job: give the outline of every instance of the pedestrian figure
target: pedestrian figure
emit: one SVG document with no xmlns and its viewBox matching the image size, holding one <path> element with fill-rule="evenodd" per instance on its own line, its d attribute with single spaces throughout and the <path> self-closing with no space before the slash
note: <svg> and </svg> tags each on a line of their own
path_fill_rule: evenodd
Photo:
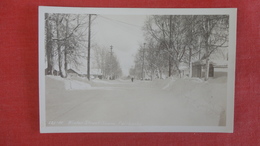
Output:
<svg viewBox="0 0 260 146">
<path fill-rule="evenodd" d="M 134 78 L 132 76 L 131 80 L 133 83 Z"/>
</svg>

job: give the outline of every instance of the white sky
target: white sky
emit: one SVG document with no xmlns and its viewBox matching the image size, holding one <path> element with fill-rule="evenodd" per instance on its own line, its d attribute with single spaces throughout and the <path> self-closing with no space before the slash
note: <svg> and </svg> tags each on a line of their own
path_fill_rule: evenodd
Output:
<svg viewBox="0 0 260 146">
<path fill-rule="evenodd" d="M 146 16 L 142 15 L 98 15 L 96 19 L 93 21 L 92 26 L 92 39 L 93 43 L 94 43 L 103 48 L 103 47 L 108 49 L 109 51 L 112 44 L 113 48 L 113 51 L 117 56 L 121 66 L 124 75 L 128 75 L 130 67 L 134 65 L 134 56 L 139 48 L 140 44 L 144 44 L 144 40 L 142 28 L 143 27 Z"/>
</svg>

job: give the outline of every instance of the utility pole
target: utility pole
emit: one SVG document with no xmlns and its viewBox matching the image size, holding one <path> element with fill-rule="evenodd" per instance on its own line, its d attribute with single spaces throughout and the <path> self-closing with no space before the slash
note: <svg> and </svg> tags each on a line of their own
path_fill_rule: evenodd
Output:
<svg viewBox="0 0 260 146">
<path fill-rule="evenodd" d="M 91 15 L 93 14 L 89 14 L 89 26 L 88 30 L 89 28 L 88 35 L 88 51 L 87 66 L 87 77 L 89 81 L 90 79 L 90 47 L 91 43 L 90 45 L 91 41 Z"/>
<path fill-rule="evenodd" d="M 111 44 L 110 49 L 111 49 L 110 56 L 110 77 L 112 81 L 112 59 L 113 51 L 112 53 L 113 46 Z"/>
<path fill-rule="evenodd" d="M 199 44 L 199 61 L 201 59 L 201 55 L 200 57 L 201 53 L 201 38 L 200 36 L 198 40 Z"/>
<path fill-rule="evenodd" d="M 145 44 L 147 43 L 144 43 L 144 47 L 142 52 L 143 54 L 143 58 L 142 62 L 143 60 L 142 65 L 142 80 L 144 80 L 144 58 L 145 48 Z"/>
<path fill-rule="evenodd" d="M 113 47 L 111 44 L 110 48 L 111 50 L 110 54 L 111 52 L 111 57 L 113 53 L 112 51 Z"/>
<path fill-rule="evenodd" d="M 171 60 L 172 62 L 172 55 L 171 57 L 172 52 L 171 54 L 172 48 L 172 15 L 170 15 L 170 21 L 169 19 L 170 23 L 170 27 L 169 25 L 170 29 L 170 32 L 169 36 L 170 34 L 169 38 L 170 36 L 169 48 L 170 52 L 169 50 L 169 77 L 170 77 L 172 73 L 171 72 L 172 68 L 171 70 L 172 65 Z"/>
</svg>

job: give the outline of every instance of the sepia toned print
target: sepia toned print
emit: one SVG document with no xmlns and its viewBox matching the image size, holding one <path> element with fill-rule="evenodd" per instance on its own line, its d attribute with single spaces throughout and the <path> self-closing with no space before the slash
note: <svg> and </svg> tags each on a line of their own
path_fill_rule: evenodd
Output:
<svg viewBox="0 0 260 146">
<path fill-rule="evenodd" d="M 165 131 L 170 132 L 232 132 L 233 126 L 234 82 L 235 52 L 235 27 L 236 13 L 235 9 L 183 9 L 178 10 L 172 9 L 112 9 L 40 7 L 39 20 L 39 49 L 40 98 L 41 132 L 161 132 Z"/>
</svg>

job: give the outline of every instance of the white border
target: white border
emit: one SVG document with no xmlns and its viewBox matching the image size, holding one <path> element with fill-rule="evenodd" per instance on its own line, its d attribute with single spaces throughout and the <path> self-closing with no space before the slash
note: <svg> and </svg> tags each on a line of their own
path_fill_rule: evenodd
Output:
<svg viewBox="0 0 260 146">
<path fill-rule="evenodd" d="M 207 9 L 165 9 L 143 8 L 89 8 L 55 7 L 51 7 L 39 6 L 39 72 L 39 91 L 40 125 L 40 133 L 65 133 L 88 132 L 153 132 L 210 132 L 231 133 L 233 132 L 234 110 L 234 96 L 235 72 L 236 38 L 237 8 L 229 8 Z M 227 115 L 226 126 L 89 126 L 71 127 L 67 126 L 61 127 L 48 127 L 45 125 L 46 121 L 45 114 L 45 76 L 44 47 L 44 30 L 45 26 L 44 17 L 44 13 L 59 13 L 90 14 L 123 15 L 188 15 L 229 15 L 229 24 L 230 29 L 229 36 L 229 54 L 228 72 L 227 91 Z"/>
</svg>

